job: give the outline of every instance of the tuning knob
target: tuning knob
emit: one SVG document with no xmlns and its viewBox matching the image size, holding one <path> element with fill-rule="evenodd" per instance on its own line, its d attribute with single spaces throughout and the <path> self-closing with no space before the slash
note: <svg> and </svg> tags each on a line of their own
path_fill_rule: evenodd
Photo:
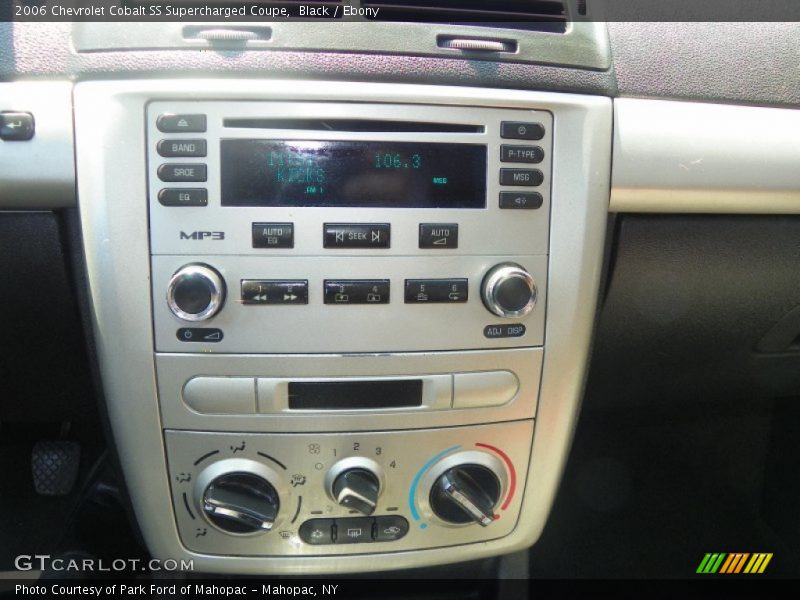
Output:
<svg viewBox="0 0 800 600">
<path fill-rule="evenodd" d="M 482 298 L 486 308 L 497 316 L 511 318 L 522 317 L 530 313 L 534 306 L 537 298 L 537 290 L 534 279 L 531 274 L 520 265 L 513 263 L 501 263 L 489 270 L 483 280 L 482 285 Z"/>
<path fill-rule="evenodd" d="M 210 319 L 220 311 L 224 303 L 225 297 L 225 284 L 221 275 L 214 269 L 207 265 L 201 264 L 190 264 L 182 267 L 173 275 L 168 284 L 167 299 L 168 306 L 175 315 L 182 320 L 195 322 Z"/>
<path fill-rule="evenodd" d="M 360 457 L 350 457 L 335 464 L 326 477 L 326 483 L 329 488 L 329 493 L 333 500 L 342 506 L 359 512 L 368 516 L 375 511 L 378 499 L 382 490 L 382 480 L 380 467 L 374 461 Z"/>
<path fill-rule="evenodd" d="M 490 468 L 477 464 L 463 464 L 448 469 L 437 478 L 431 489 L 429 501 L 432 510 L 441 520 L 455 524 L 476 522 L 483 526 L 489 526 L 495 519 L 494 509 L 500 497 L 502 488 L 500 480 Z"/>
<path fill-rule="evenodd" d="M 195 484 L 195 491 L 198 507 L 209 521 L 218 528 L 228 533 L 241 535 L 269 532 L 273 527 L 281 510 L 281 496 L 288 494 L 286 482 L 271 468 L 261 463 L 248 459 L 227 459 L 213 464 L 200 473 Z"/>
</svg>

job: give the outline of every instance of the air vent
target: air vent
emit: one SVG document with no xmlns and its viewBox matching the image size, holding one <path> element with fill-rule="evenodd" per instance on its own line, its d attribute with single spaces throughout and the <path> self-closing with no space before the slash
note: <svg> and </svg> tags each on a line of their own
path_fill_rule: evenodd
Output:
<svg viewBox="0 0 800 600">
<path fill-rule="evenodd" d="M 397 22 L 420 22 L 493 27 L 562 33 L 566 31 L 567 16 L 564 2 L 559 0 L 405 0 L 401 2 L 397 0 L 363 0 L 361 6 L 378 9 L 377 15 L 371 20 Z"/>
</svg>

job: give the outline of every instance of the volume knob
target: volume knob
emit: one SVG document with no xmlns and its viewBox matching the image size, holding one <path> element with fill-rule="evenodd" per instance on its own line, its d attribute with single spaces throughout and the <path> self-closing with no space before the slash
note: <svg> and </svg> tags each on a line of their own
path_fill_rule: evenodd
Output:
<svg viewBox="0 0 800 600">
<path fill-rule="evenodd" d="M 167 301 L 170 310 L 180 319 L 194 322 L 203 321 L 211 318 L 221 310 L 225 299 L 225 284 L 221 275 L 214 269 L 207 265 L 201 264 L 190 264 L 184 266 L 174 273 L 168 284 Z"/>
<path fill-rule="evenodd" d="M 501 263 L 489 270 L 484 278 L 482 285 L 482 300 L 489 311 L 500 317 L 513 318 L 523 317 L 533 310 L 537 297 L 537 290 L 533 276 L 521 266 L 515 263 Z"/>
</svg>

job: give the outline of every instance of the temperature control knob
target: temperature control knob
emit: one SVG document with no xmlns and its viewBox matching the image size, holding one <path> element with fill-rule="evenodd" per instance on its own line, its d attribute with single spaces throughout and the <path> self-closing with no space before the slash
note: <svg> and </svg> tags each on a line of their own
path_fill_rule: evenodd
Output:
<svg viewBox="0 0 800 600">
<path fill-rule="evenodd" d="M 225 296 L 225 284 L 221 275 L 208 265 L 200 264 L 190 264 L 182 267 L 173 275 L 168 284 L 167 299 L 168 306 L 175 315 L 182 320 L 196 322 L 209 319 L 218 313 L 224 304 Z"/>
<path fill-rule="evenodd" d="M 495 473 L 488 467 L 477 464 L 462 464 L 449 469 L 439 476 L 432 487 L 429 500 L 431 508 L 436 515 L 444 521 L 456 524 L 476 522 L 483 526 L 487 526 L 495 520 L 494 509 L 501 495 L 501 482 Z"/>
<path fill-rule="evenodd" d="M 517 263 L 500 263 L 488 271 L 482 282 L 482 298 L 486 308 L 497 316 L 511 318 L 522 317 L 530 313 L 534 306 L 537 298 L 537 290 L 534 279 L 530 273 Z"/>
<path fill-rule="evenodd" d="M 202 499 L 202 508 L 208 519 L 219 528 L 229 533 L 238 534 L 247 534 L 268 531 L 272 528 L 280 509 L 280 501 L 278 493 L 271 483 L 259 475 L 248 472 L 233 472 L 223 474 L 213 479 L 205 489 Z"/>
<path fill-rule="evenodd" d="M 368 516 L 375 511 L 382 488 L 382 469 L 376 462 L 364 457 L 350 457 L 342 460 L 333 465 L 326 478 L 329 494 L 335 502 L 342 506 L 359 512 Z"/>
</svg>

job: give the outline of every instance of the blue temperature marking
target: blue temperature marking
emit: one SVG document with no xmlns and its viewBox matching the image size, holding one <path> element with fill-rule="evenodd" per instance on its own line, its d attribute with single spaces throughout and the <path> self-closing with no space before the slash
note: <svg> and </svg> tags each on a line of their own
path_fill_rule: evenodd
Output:
<svg viewBox="0 0 800 600">
<path fill-rule="evenodd" d="M 445 450 L 436 455 L 423 465 L 421 469 L 416 474 L 413 479 L 409 492 L 408 500 L 411 514 L 414 520 L 420 520 L 420 516 L 416 508 L 415 503 L 416 490 L 420 479 L 425 471 L 429 469 L 434 463 L 444 456 L 461 447 L 460 445 L 456 445 Z"/>
</svg>

